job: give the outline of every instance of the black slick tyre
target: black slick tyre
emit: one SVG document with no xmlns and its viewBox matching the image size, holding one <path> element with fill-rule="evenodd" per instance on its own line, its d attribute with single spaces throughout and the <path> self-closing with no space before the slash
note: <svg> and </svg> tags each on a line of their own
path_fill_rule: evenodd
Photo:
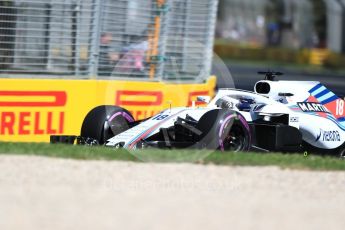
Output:
<svg viewBox="0 0 345 230">
<path fill-rule="evenodd" d="M 251 133 L 248 124 L 241 114 L 231 110 L 223 109 L 218 110 L 213 110 L 206 113 L 202 116 L 198 123 L 197 128 L 203 133 L 200 137 L 199 141 L 205 148 L 218 150 L 225 151 L 231 151 L 235 152 L 244 151 L 249 151 L 251 144 Z"/>
<path fill-rule="evenodd" d="M 117 106 L 105 105 L 100 106 L 96 107 L 89 112 L 84 119 L 81 129 L 81 137 L 86 138 L 91 138 L 95 140 L 100 144 L 104 144 L 106 140 L 128 129 L 130 123 L 134 121 L 134 120 L 130 112 L 123 108 Z"/>
</svg>

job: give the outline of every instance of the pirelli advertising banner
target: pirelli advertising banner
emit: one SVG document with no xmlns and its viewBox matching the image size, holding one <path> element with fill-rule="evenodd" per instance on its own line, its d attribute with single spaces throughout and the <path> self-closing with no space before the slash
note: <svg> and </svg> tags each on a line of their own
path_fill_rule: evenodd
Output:
<svg viewBox="0 0 345 230">
<path fill-rule="evenodd" d="M 197 96 L 202 95 L 206 95 L 213 96 L 216 83 L 216 78 L 211 76 L 206 83 L 200 84 L 167 83 L 159 82 L 142 82 L 107 80 L 62 80 L 56 79 L 52 80 L 40 79 L 0 79 L 0 141 L 29 142 L 48 142 L 50 135 L 58 134 L 71 135 L 78 135 L 84 118 L 91 109 L 99 105 L 117 105 L 125 108 L 130 111 L 137 120 L 143 119 L 154 115 L 160 111 L 169 107 L 190 106 Z"/>
</svg>

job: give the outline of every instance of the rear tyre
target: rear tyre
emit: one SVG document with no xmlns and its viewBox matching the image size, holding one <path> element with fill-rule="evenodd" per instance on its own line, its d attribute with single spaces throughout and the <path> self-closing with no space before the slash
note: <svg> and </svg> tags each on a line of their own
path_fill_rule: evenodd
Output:
<svg viewBox="0 0 345 230">
<path fill-rule="evenodd" d="M 91 138 L 95 140 L 100 144 L 104 144 L 107 140 L 116 135 L 128 129 L 130 123 L 134 121 L 132 115 L 126 110 L 120 107 L 108 105 L 103 105 L 94 108 L 87 114 L 83 122 L 81 129 L 81 136 L 85 138 Z"/>
<path fill-rule="evenodd" d="M 249 151 L 251 144 L 251 136 L 248 124 L 241 114 L 234 111 L 228 110 L 213 110 L 208 112 L 202 116 L 198 123 L 197 128 L 204 133 L 200 137 L 199 141 L 205 148 L 225 151 L 231 151 L 235 152 L 244 151 Z"/>
</svg>

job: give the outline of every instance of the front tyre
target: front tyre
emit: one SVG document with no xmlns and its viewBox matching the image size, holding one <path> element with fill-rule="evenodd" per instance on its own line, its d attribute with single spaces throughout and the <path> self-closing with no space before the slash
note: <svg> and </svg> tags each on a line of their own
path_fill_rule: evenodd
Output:
<svg viewBox="0 0 345 230">
<path fill-rule="evenodd" d="M 83 122 L 81 129 L 81 136 L 84 138 L 91 138 L 95 140 L 100 144 L 104 144 L 107 140 L 116 135 L 127 130 L 129 128 L 129 124 L 135 120 L 130 113 L 126 110 L 122 108 L 117 106 L 105 105 L 100 106 L 96 107 L 89 112 L 86 116 Z"/>
<path fill-rule="evenodd" d="M 213 110 L 208 112 L 202 116 L 198 123 L 197 128 L 204 133 L 200 137 L 199 142 L 204 146 L 209 149 L 217 149 L 223 151 L 230 151 L 234 152 L 245 151 L 249 151 L 251 146 L 251 136 L 249 126 L 248 124 L 242 115 L 234 111 L 226 109 L 220 110 Z"/>
<path fill-rule="evenodd" d="M 222 134 L 226 137 L 223 140 L 221 146 L 220 144 L 220 149 L 223 151 L 233 151 L 231 152 L 248 151 L 250 148 L 250 135 L 246 128 L 241 121 L 237 120 L 235 120 L 229 132 Z"/>
</svg>

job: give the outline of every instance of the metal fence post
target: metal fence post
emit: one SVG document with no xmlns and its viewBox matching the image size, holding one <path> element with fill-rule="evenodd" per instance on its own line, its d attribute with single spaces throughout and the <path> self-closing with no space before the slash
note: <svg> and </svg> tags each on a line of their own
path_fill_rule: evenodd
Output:
<svg viewBox="0 0 345 230">
<path fill-rule="evenodd" d="M 206 52 L 204 62 L 203 62 L 205 73 L 211 73 L 213 54 L 213 49 L 215 33 L 215 29 L 217 17 L 217 14 L 216 14 L 218 7 L 218 1 L 211 1 L 210 3 L 211 5 L 209 9 L 209 19 L 207 35 L 206 40 L 206 45 L 205 43 L 206 48 Z M 209 76 L 205 76 L 203 77 L 207 77 Z"/>
<path fill-rule="evenodd" d="M 159 62 L 159 66 L 158 71 L 156 77 L 157 79 L 162 80 L 164 77 L 164 71 L 166 59 L 166 49 L 168 37 L 168 32 L 167 34 L 168 28 L 168 26 L 170 22 L 170 1 L 172 0 L 165 0 L 165 6 L 166 10 L 163 14 L 163 22 L 161 26 L 161 37 L 159 43 L 159 55 L 160 59 Z"/>
<path fill-rule="evenodd" d="M 72 43 L 73 49 L 72 47 L 73 53 L 73 60 L 74 72 L 75 76 L 79 76 L 80 74 L 80 37 L 81 13 L 81 0 L 77 1 L 75 5 L 72 5 L 73 15 L 74 15 L 73 19 L 72 34 L 75 36 L 72 36 L 74 41 Z"/>
<path fill-rule="evenodd" d="M 187 53 L 188 45 L 189 41 L 189 33 L 188 35 L 190 16 L 190 11 L 191 7 L 190 0 L 186 0 L 185 5 L 186 5 L 185 12 L 186 10 L 185 18 L 184 29 L 183 27 L 185 34 L 185 39 L 183 41 L 182 51 L 183 53 Z M 186 59 L 183 59 L 182 64 L 181 70 L 184 71 L 186 71 L 187 70 L 187 66 L 188 64 Z"/>
<path fill-rule="evenodd" d="M 46 4 L 46 16 L 45 35 L 45 51 L 47 59 L 46 60 L 46 69 L 50 70 L 52 67 L 52 63 L 51 48 L 51 27 L 51 14 L 52 6 L 51 2 Z"/>
<path fill-rule="evenodd" d="M 101 14 L 102 6 L 101 8 L 102 0 L 93 0 L 93 7 L 94 5 L 91 27 L 91 39 L 90 48 L 89 69 L 89 76 L 96 77 L 97 75 L 98 70 L 99 52 L 100 40 L 99 42 L 100 37 L 101 27 Z"/>
</svg>

